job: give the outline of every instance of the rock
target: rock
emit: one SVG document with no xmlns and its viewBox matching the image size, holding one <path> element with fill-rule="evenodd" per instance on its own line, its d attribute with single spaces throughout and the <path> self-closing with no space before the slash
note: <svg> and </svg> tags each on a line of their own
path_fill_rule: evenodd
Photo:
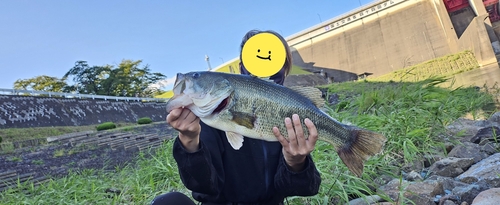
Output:
<svg viewBox="0 0 500 205">
<path fill-rule="evenodd" d="M 476 120 L 474 125 L 481 127 L 488 127 L 493 125 L 494 123 L 491 122 L 487 120 Z"/>
<path fill-rule="evenodd" d="M 364 198 L 359 198 L 349 201 L 350 202 L 345 204 L 347 205 L 369 205 L 373 203 L 377 202 L 381 200 L 381 197 L 377 195 L 373 195 L 371 196 L 367 196 Z"/>
<path fill-rule="evenodd" d="M 467 202 L 468 204 L 472 203 L 472 202 L 477 195 L 482 191 L 483 191 L 481 187 L 478 185 L 468 185 L 470 186 L 462 187 L 457 187 L 452 190 L 452 194 L 457 195 L 460 199 L 463 202 Z"/>
<path fill-rule="evenodd" d="M 447 129 L 448 133 L 454 136 L 459 136 L 466 139 L 466 140 L 469 139 L 475 135 L 479 129 L 483 128 L 482 127 L 476 125 L 476 121 L 470 120 L 464 118 L 460 118 L 455 121 L 449 125 L 448 124 Z"/>
<path fill-rule="evenodd" d="M 488 155 L 479 151 L 481 150 L 479 145 L 469 142 L 465 142 L 461 145 L 458 145 L 448 153 L 448 157 L 465 158 L 473 158 L 475 163 L 476 163 L 487 157 Z"/>
<path fill-rule="evenodd" d="M 406 179 L 409 181 L 419 181 L 423 180 L 423 178 L 420 173 L 419 173 L 415 171 L 412 171 L 406 175 Z"/>
<path fill-rule="evenodd" d="M 497 112 L 495 113 L 487 120 L 493 123 L 497 123 L 495 124 L 500 125 L 500 112 Z"/>
<path fill-rule="evenodd" d="M 445 194 L 443 189 L 442 184 L 437 181 L 432 180 L 428 180 L 421 182 L 409 182 L 405 180 L 401 180 L 403 184 L 401 184 L 399 179 L 395 179 L 383 186 L 379 189 L 386 194 L 394 201 L 399 201 L 400 188 L 404 192 L 403 197 L 411 201 L 415 204 L 424 205 L 428 204 L 431 205 L 435 205 L 434 197 L 439 194 Z"/>
<path fill-rule="evenodd" d="M 500 153 L 496 153 L 483 160 L 482 161 L 471 166 L 468 170 L 457 177 L 461 181 L 465 183 L 482 182 L 487 185 L 491 187 L 500 187 L 500 177 L 497 176 L 500 172 Z"/>
<path fill-rule="evenodd" d="M 401 180 L 402 183 L 401 184 L 399 179 L 393 179 L 386 184 L 380 187 L 380 191 L 381 191 L 388 195 L 393 201 L 397 201 L 399 195 L 400 187 L 406 187 L 411 183 L 405 180 Z"/>
<path fill-rule="evenodd" d="M 490 142 L 487 143 L 481 146 L 480 151 L 488 155 L 491 155 L 497 152 L 498 152 L 498 144 L 494 144 Z"/>
<path fill-rule="evenodd" d="M 384 175 L 381 175 L 375 178 L 374 182 L 377 187 L 383 186 L 384 185 L 388 183 L 392 180 L 393 180 L 393 177 L 383 174 Z"/>
<path fill-rule="evenodd" d="M 445 200 L 443 204 L 444 205 L 456 205 L 456 203 L 450 200 Z"/>
<path fill-rule="evenodd" d="M 424 167 L 429 167 L 436 162 L 446 157 L 441 154 L 435 154 L 433 155 L 425 155 L 424 158 Z"/>
<path fill-rule="evenodd" d="M 470 185 L 450 177 L 446 177 L 435 175 L 430 177 L 426 180 L 435 180 L 441 183 L 445 192 L 445 194 L 451 194 L 451 190 L 454 188 L 459 187 L 464 187 Z"/>
<path fill-rule="evenodd" d="M 455 177 L 462 173 L 466 170 L 474 163 L 474 159 L 472 158 L 461 158 L 449 157 L 444 159 L 443 159 L 435 163 L 429 168 L 429 172 L 433 175 L 436 175 L 448 177 Z"/>
<path fill-rule="evenodd" d="M 423 161 L 415 160 L 414 161 L 409 163 L 405 163 L 402 167 L 402 171 L 406 172 L 410 172 L 416 170 L 422 170 L 424 167 L 424 163 Z"/>
<path fill-rule="evenodd" d="M 478 144 L 485 144 L 485 142 L 492 141 L 496 141 L 497 138 L 500 138 L 500 128 L 496 126 L 490 126 L 486 127 L 479 129 L 475 136 L 472 139 L 471 137 L 471 142 Z"/>
<path fill-rule="evenodd" d="M 471 204 L 472 205 L 487 205 L 498 204 L 500 201 L 500 188 L 493 188 L 486 190 L 479 193 L 474 199 Z"/>
<path fill-rule="evenodd" d="M 335 93 L 334 94 L 330 94 L 328 97 L 328 103 L 331 105 L 335 105 L 339 103 L 340 101 L 339 95 Z"/>
</svg>

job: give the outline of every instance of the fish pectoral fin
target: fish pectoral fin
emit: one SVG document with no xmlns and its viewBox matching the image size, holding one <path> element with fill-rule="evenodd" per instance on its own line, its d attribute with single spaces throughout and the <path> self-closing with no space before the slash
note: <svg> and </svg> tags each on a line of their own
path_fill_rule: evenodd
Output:
<svg viewBox="0 0 500 205">
<path fill-rule="evenodd" d="M 238 150 L 241 148 L 244 140 L 243 135 L 239 134 L 234 132 L 226 131 L 226 134 L 228 141 L 233 148 L 233 149 Z"/>
<path fill-rule="evenodd" d="M 325 102 L 325 101 L 322 97 L 322 92 L 318 88 L 312 87 L 295 86 L 291 86 L 290 89 L 307 98 L 312 101 L 312 102 L 316 107 L 320 108 L 324 106 Z"/>
<path fill-rule="evenodd" d="M 239 125 L 243 126 L 249 129 L 253 129 L 254 128 L 254 124 L 256 120 L 256 117 L 253 115 L 249 113 L 232 111 L 231 114 L 232 114 L 232 118 L 231 120 Z"/>
</svg>

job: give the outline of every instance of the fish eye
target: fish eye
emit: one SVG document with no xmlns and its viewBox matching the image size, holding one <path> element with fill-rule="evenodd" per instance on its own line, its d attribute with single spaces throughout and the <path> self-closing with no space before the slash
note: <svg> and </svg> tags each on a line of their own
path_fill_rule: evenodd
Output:
<svg viewBox="0 0 500 205">
<path fill-rule="evenodd" d="M 197 73 L 193 73 L 192 76 L 195 80 L 197 78 L 201 75 L 200 74 L 196 72 Z"/>
</svg>

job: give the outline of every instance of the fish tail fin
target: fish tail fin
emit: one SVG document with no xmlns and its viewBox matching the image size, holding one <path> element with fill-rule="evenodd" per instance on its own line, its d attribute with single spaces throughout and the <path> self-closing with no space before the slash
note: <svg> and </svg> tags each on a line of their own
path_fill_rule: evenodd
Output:
<svg viewBox="0 0 500 205">
<path fill-rule="evenodd" d="M 385 136 L 368 130 L 364 130 L 356 127 L 353 127 L 350 132 L 351 136 L 351 140 L 337 150 L 338 155 L 349 170 L 359 177 L 361 177 L 363 170 L 364 166 L 364 162 L 369 158 L 381 152 L 387 140 Z"/>
</svg>

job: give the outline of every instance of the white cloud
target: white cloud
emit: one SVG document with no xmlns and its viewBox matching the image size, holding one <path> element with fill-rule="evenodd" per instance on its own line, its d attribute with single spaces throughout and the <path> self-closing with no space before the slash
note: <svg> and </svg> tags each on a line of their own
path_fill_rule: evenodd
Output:
<svg viewBox="0 0 500 205">
<path fill-rule="evenodd" d="M 168 78 L 164 80 L 161 80 L 154 84 L 152 84 L 148 87 L 153 88 L 157 88 L 169 90 L 171 88 L 172 88 L 176 80 L 176 76 L 170 78 Z"/>
</svg>

